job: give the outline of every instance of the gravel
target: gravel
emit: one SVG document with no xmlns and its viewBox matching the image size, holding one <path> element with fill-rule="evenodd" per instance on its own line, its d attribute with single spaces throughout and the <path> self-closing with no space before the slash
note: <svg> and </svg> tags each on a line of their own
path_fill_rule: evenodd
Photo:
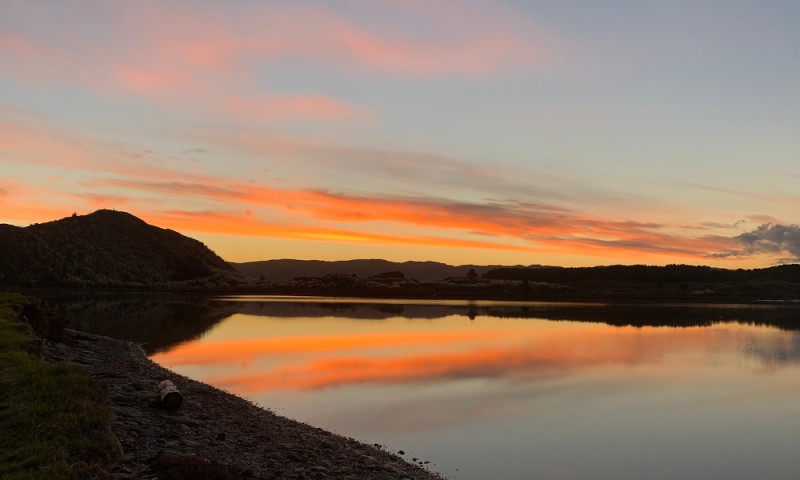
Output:
<svg viewBox="0 0 800 480">
<path fill-rule="evenodd" d="M 132 479 L 185 478 L 166 473 L 168 468 L 183 469 L 187 479 L 195 476 L 186 469 L 197 468 L 207 471 L 206 478 L 223 478 L 221 471 L 226 471 L 224 478 L 283 479 L 443 480 L 440 476 L 385 450 L 299 422 L 282 417 L 229 393 L 179 375 L 152 362 L 138 344 L 75 331 L 67 330 L 65 343 L 45 341 L 44 356 L 46 361 L 78 365 L 88 371 L 107 391 L 109 405 L 116 417 L 112 428 L 122 447 L 123 455 L 108 473 L 111 478 Z M 163 380 L 172 380 L 184 397 L 183 405 L 175 411 L 167 411 L 159 405 L 156 387 Z"/>
</svg>

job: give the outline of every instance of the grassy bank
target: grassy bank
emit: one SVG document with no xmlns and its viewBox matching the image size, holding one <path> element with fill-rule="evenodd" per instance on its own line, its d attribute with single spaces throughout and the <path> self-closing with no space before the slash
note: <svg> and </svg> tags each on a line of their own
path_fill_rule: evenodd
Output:
<svg viewBox="0 0 800 480">
<path fill-rule="evenodd" d="M 39 360 L 40 343 L 26 323 L 19 320 L 19 313 L 29 301 L 20 295 L 0 293 L 0 478 L 10 480 L 33 479 L 62 479 L 102 477 L 103 469 L 111 463 L 120 450 L 110 428 L 112 415 L 104 403 L 102 394 L 89 377 L 78 368 L 44 363 Z"/>
</svg>

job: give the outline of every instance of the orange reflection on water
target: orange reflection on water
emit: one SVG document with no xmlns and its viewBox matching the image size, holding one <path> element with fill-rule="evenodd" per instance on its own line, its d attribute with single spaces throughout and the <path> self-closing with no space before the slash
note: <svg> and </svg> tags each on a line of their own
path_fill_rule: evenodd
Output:
<svg viewBox="0 0 800 480">
<path fill-rule="evenodd" d="M 300 390 L 319 389 L 347 384 L 420 382 L 477 378 L 504 378 L 516 381 L 567 375 L 570 371 L 594 369 L 606 366 L 630 366 L 659 363 L 665 355 L 675 354 L 675 345 L 680 345 L 679 353 L 683 356 L 711 351 L 719 352 L 721 345 L 734 345 L 756 333 L 754 329 L 744 326 L 726 325 L 681 329 L 646 327 L 615 327 L 585 324 L 562 330 L 513 326 L 488 330 L 419 331 L 292 336 L 288 337 L 216 341 L 196 341 L 153 356 L 155 361 L 168 366 L 183 365 L 217 366 L 228 364 L 223 372 L 203 379 L 209 383 L 242 393 L 276 390 Z M 672 360 L 668 375 L 681 375 L 691 370 L 691 363 Z"/>
<path fill-rule="evenodd" d="M 216 377 L 207 379 L 210 383 L 241 392 L 252 392 L 281 389 L 320 389 L 345 384 L 415 382 L 433 380 L 473 378 L 501 377 L 525 371 L 528 376 L 545 376 L 567 368 L 571 365 L 615 363 L 629 361 L 629 352 L 608 352 L 604 355 L 594 355 L 588 359 L 579 354 L 551 349 L 529 349 L 525 347 L 510 347 L 472 350 L 463 352 L 404 356 L 392 358 L 381 358 L 362 356 L 343 356 L 287 365 L 279 369 L 247 374 Z"/>
<path fill-rule="evenodd" d="M 308 354 L 371 348 L 416 347 L 466 343 L 509 337 L 509 333 L 503 330 L 491 331 L 482 330 L 477 332 L 465 331 L 454 332 L 450 331 L 424 333 L 416 332 L 357 333 L 351 334 L 318 335 L 219 341 L 211 342 L 197 341 L 183 344 L 169 351 L 153 355 L 152 359 L 157 363 L 169 365 L 235 363 L 249 363 L 257 356 L 284 354 Z"/>
</svg>

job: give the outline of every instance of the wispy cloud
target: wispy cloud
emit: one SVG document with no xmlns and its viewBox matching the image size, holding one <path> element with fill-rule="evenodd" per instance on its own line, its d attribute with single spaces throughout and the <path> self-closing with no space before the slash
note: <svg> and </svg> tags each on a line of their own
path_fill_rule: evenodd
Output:
<svg viewBox="0 0 800 480">
<path fill-rule="evenodd" d="M 29 166 L 55 167 L 63 171 L 94 173 L 102 172 L 114 174 L 127 178 L 179 178 L 189 181 L 212 183 L 216 182 L 218 178 L 181 166 L 181 158 L 164 155 L 148 150 L 143 150 L 115 142 L 98 139 L 67 128 L 58 127 L 57 122 L 44 121 L 19 115 L 3 115 L 0 109 L 0 152 L 3 156 L 2 163 L 9 165 L 15 164 Z M 50 168 L 51 175 L 55 172 Z"/>
<path fill-rule="evenodd" d="M 339 176 L 346 172 L 347 179 L 367 179 L 367 182 L 351 182 L 373 184 L 378 180 L 396 190 L 411 194 L 421 191 L 438 190 L 456 190 L 499 200 L 511 198 L 534 203 L 546 198 L 549 204 L 564 202 L 575 205 L 636 204 L 643 206 L 656 204 L 652 199 L 603 189 L 601 185 L 591 184 L 557 176 L 535 169 L 506 167 L 501 164 L 468 162 L 443 154 L 402 149 L 397 150 L 359 147 L 343 145 L 329 139 L 311 139 L 279 135 L 244 129 L 230 130 L 195 129 L 182 133 L 191 141 L 206 145 L 213 145 L 235 151 L 249 158 L 252 165 L 263 165 L 268 161 L 274 170 L 298 170 L 306 178 L 326 179 Z"/>
<path fill-rule="evenodd" d="M 305 120 L 364 120 L 372 116 L 363 109 L 320 92 L 265 93 L 255 70 L 268 59 L 279 62 L 281 51 L 263 55 L 273 39 L 258 37 L 270 30 L 268 26 L 239 18 L 241 11 L 219 12 L 203 11 L 195 5 L 170 4 L 146 5 L 100 4 L 90 9 L 80 5 L 86 15 L 75 21 L 106 24 L 113 34 L 99 42 L 90 35 L 91 27 L 66 29 L 60 24 L 48 25 L 52 12 L 41 12 L 36 6 L 11 1 L 0 8 L 8 19 L 17 18 L 20 30 L 0 29 L 0 50 L 5 60 L 0 69 L 4 76 L 26 86 L 39 85 L 45 87 L 71 85 L 95 94 L 124 100 L 131 96 L 148 99 L 157 104 L 174 110 L 191 111 L 204 115 L 251 119 L 273 122 Z M 275 21 L 275 16 L 268 12 L 256 11 L 253 15 L 265 14 L 268 21 Z M 252 26 L 250 35 L 240 31 L 242 23 Z M 203 103 L 195 101 L 202 96 Z"/>
<path fill-rule="evenodd" d="M 161 154 L 152 150 L 106 142 L 54 126 L 42 119 L 24 118 L 7 111 L 0 118 L 0 149 L 6 162 L 22 165 L 56 166 L 70 172 L 71 182 L 81 188 L 66 195 L 75 201 L 60 209 L 48 208 L 49 197 L 43 196 L 36 210 L 21 210 L 42 215 L 71 208 L 126 208 L 158 225 L 183 231 L 343 242 L 488 249 L 501 251 L 544 252 L 642 261 L 708 258 L 709 252 L 719 259 L 775 253 L 779 248 L 792 253 L 792 237 L 779 244 L 776 230 L 760 233 L 764 238 L 750 240 L 748 236 L 692 235 L 692 229 L 637 219 L 626 210 L 616 215 L 590 213 L 581 208 L 583 202 L 594 204 L 608 201 L 603 191 L 588 190 L 579 195 L 551 195 L 552 185 L 538 190 L 535 184 L 523 195 L 508 187 L 500 199 L 492 198 L 504 190 L 505 181 L 513 187 L 516 181 L 498 170 L 493 172 L 445 157 L 414 153 L 347 150 L 363 168 L 366 178 L 379 178 L 382 165 L 395 168 L 393 175 L 406 176 L 421 186 L 423 171 L 430 175 L 428 187 L 451 182 L 472 189 L 471 201 L 443 194 L 439 196 L 423 193 L 402 195 L 394 193 L 358 192 L 328 189 L 323 179 L 311 179 L 307 185 L 294 187 L 274 181 L 262 182 L 238 177 L 242 171 L 223 176 L 208 174 L 200 164 L 181 158 L 195 153 Z M 275 147 L 291 151 L 341 152 L 340 148 L 315 141 L 312 145 L 289 138 Z M 695 232 L 730 231 L 744 224 L 708 223 L 696 225 Z M 10 208 L 10 195 L 5 195 L 4 208 Z M 368 159 L 377 159 L 371 171 Z"/>
<path fill-rule="evenodd" d="M 691 182 L 685 183 L 694 188 L 720 193 L 746 200 L 755 201 L 774 204 L 785 205 L 789 203 L 800 205 L 800 195 L 780 195 L 772 193 L 768 194 L 738 189 L 700 184 Z"/>
<path fill-rule="evenodd" d="M 287 222 L 273 223 L 262 221 L 250 211 L 246 210 L 240 213 L 219 211 L 156 211 L 140 214 L 144 219 L 156 225 L 165 226 L 187 232 L 201 232 L 240 236 L 256 236 L 272 238 L 283 238 L 335 242 L 403 245 L 408 246 L 437 246 L 441 247 L 479 249 L 501 251 L 534 252 L 537 248 L 504 243 L 500 241 L 495 242 L 465 239 L 446 235 L 441 236 L 408 234 L 404 235 L 382 233 L 373 231 L 330 227 L 316 224 Z"/>
<path fill-rule="evenodd" d="M 250 117 L 254 119 L 275 122 L 283 122 L 297 120 L 317 119 L 324 120 L 368 120 L 372 115 L 366 111 L 341 101 L 319 94 L 308 95 L 279 96 L 275 95 L 260 95 L 252 97 L 242 97 L 230 96 L 223 100 L 223 109 L 237 117 Z"/>
<path fill-rule="evenodd" d="M 23 85 L 73 85 L 95 94 L 114 97 L 138 96 L 172 108 L 196 109 L 201 96 L 203 114 L 257 117 L 270 122 L 302 120 L 362 120 L 371 118 L 374 113 L 323 91 L 277 92 L 266 89 L 258 70 L 292 61 L 310 62 L 325 68 L 334 68 L 348 74 L 373 73 L 422 77 L 449 75 L 484 75 L 499 71 L 540 66 L 553 58 L 526 30 L 514 23 L 512 15 L 496 13 L 501 9 L 479 9 L 467 3 L 447 2 L 436 8 L 389 3 L 372 5 L 370 18 L 331 4 L 307 4 L 299 2 L 229 5 L 147 1 L 131 3 L 86 2 L 71 6 L 65 1 L 61 8 L 73 7 L 84 12 L 69 27 L 54 20 L 59 10 L 12 0 L 0 6 L 0 15 L 9 20 L 0 31 L 0 52 L 4 59 L 0 72 Z M 104 25 L 108 34 L 99 42 L 93 33 L 97 25 Z M 411 20 L 417 28 L 406 28 Z"/>
<path fill-rule="evenodd" d="M 559 206 L 513 202 L 470 203 L 431 197 L 399 197 L 352 195 L 316 190 L 295 190 L 268 188 L 246 184 L 211 185 L 140 180 L 96 179 L 97 185 L 177 196 L 193 195 L 227 204 L 238 203 L 243 208 L 266 208 L 282 210 L 296 218 L 319 221 L 329 224 L 363 224 L 362 231 L 320 231 L 307 227 L 282 228 L 272 225 L 266 228 L 249 225 L 251 234 L 269 232 L 268 236 L 288 235 L 312 238 L 348 238 L 355 241 L 373 241 L 382 240 L 393 243 L 418 244 L 428 241 L 432 244 L 441 244 L 441 238 L 377 235 L 370 233 L 372 225 L 392 222 L 433 231 L 449 232 L 454 245 L 504 249 L 581 251 L 589 255 L 626 255 L 645 258 L 654 253 L 689 258 L 704 258 L 709 251 L 718 251 L 731 245 L 731 238 L 719 236 L 684 237 L 669 233 L 660 224 L 588 216 Z M 493 237 L 495 242 L 457 240 L 465 234 Z M 507 241 L 522 241 L 527 247 L 505 245 Z M 198 226 L 207 223 L 196 218 Z"/>
</svg>

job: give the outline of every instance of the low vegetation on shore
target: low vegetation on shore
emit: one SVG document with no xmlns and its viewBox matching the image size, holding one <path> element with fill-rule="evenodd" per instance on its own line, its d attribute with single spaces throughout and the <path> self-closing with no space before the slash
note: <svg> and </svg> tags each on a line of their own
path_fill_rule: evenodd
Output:
<svg viewBox="0 0 800 480">
<path fill-rule="evenodd" d="M 0 293 L 0 433 L 0 477 L 7 480 L 40 479 L 72 479 L 97 477 L 111 464 L 119 453 L 119 445 L 110 428 L 112 415 L 104 401 L 104 394 L 85 372 L 74 366 L 47 364 L 40 361 L 41 341 L 34 334 L 29 324 L 23 320 L 23 309 L 30 302 L 20 295 Z"/>
</svg>

